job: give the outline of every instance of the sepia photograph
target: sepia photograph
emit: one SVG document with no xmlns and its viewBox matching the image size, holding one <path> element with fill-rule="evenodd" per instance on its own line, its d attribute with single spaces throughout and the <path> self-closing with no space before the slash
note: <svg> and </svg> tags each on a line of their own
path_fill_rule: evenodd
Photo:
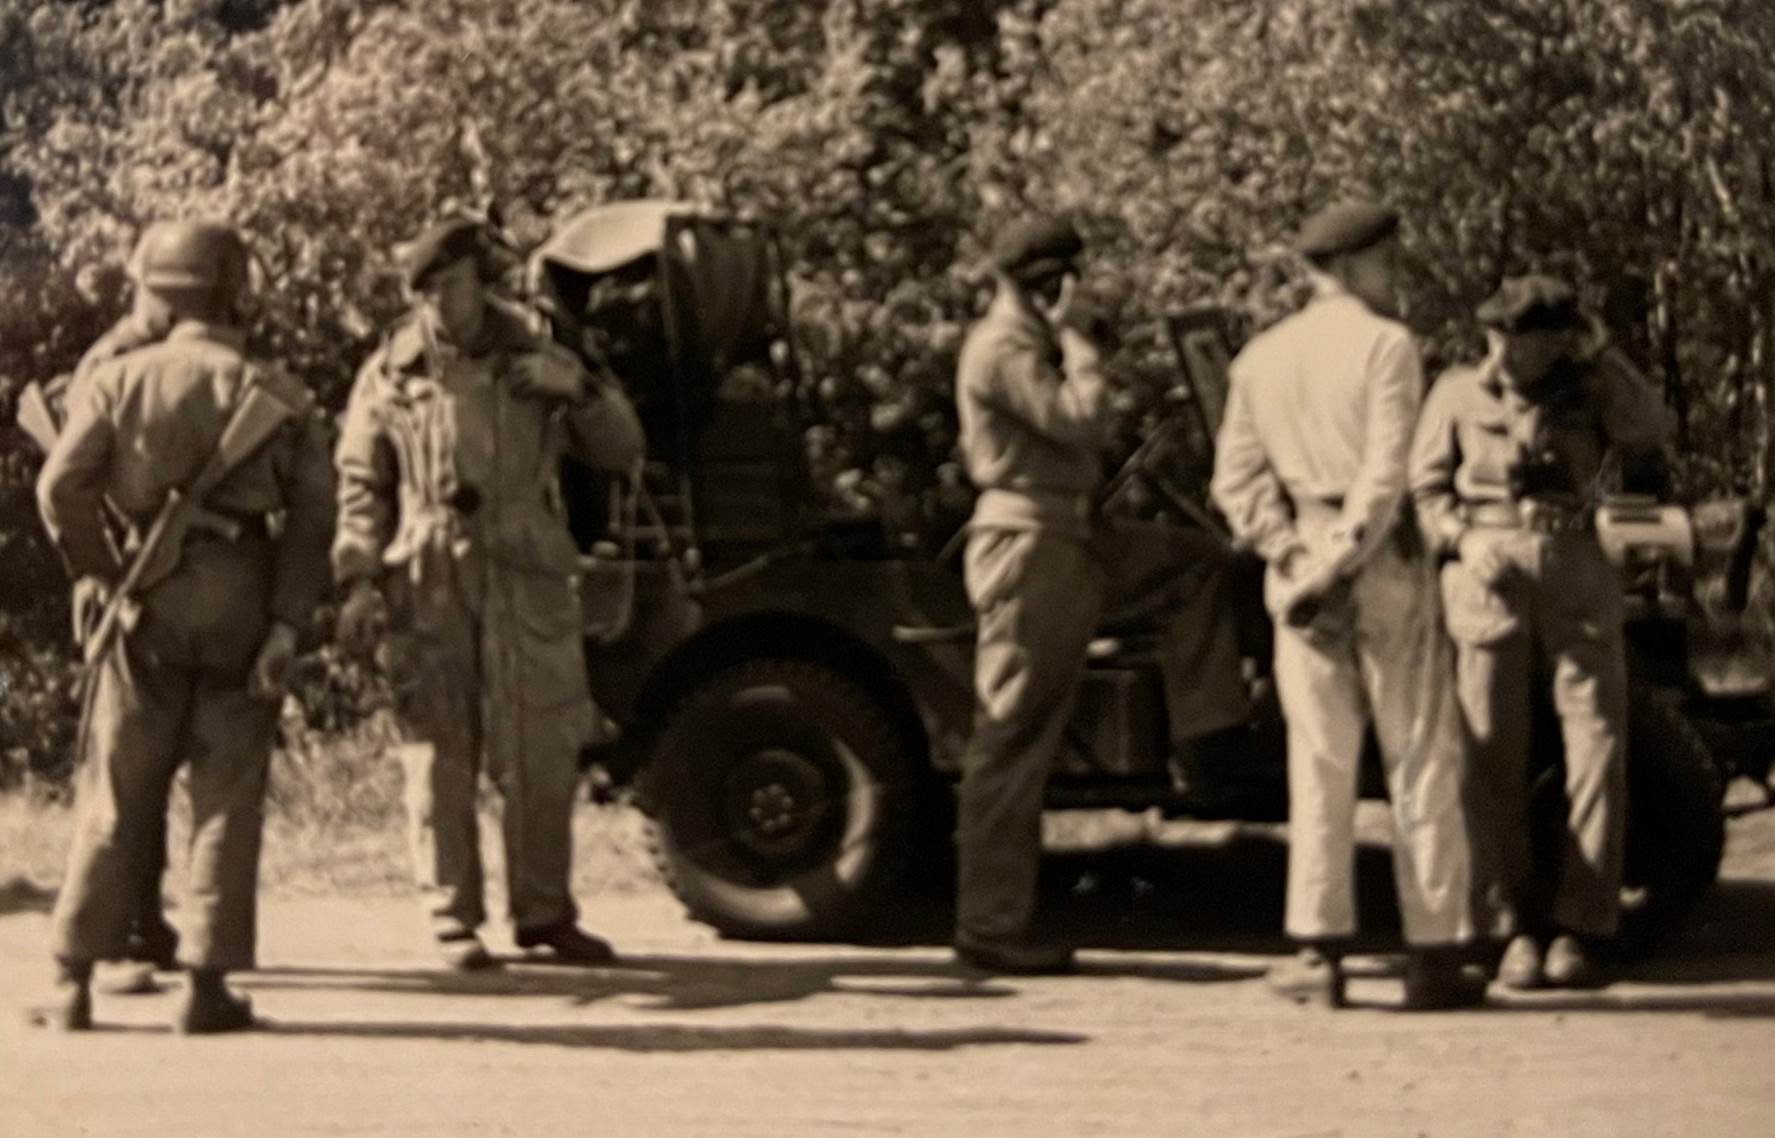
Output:
<svg viewBox="0 0 1775 1138">
<path fill-rule="evenodd" d="M 1760 0 L 0 0 L 0 1133 L 12 1138 L 1087 1136 L 1222 1138 L 1760 1138 L 1775 1132 L 1775 286 L 1775 6 Z"/>
</svg>

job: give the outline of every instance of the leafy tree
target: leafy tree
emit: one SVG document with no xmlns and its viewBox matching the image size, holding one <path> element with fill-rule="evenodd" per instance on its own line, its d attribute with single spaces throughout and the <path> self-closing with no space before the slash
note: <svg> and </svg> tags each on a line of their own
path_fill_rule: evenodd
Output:
<svg viewBox="0 0 1775 1138">
<path fill-rule="evenodd" d="M 1094 297 L 1123 335 L 1115 361 L 1133 423 L 1175 380 L 1159 318 L 1186 305 L 1214 302 L 1259 327 L 1297 304 L 1302 285 L 1281 248 L 1305 212 L 1331 196 L 1368 192 L 1400 205 L 1420 270 L 1411 315 L 1439 361 L 1473 349 L 1470 311 L 1503 274 L 1543 267 L 1582 279 L 1682 414 L 1689 489 L 1770 492 L 1775 256 L 1768 139 L 1775 136 L 1775 9 L 1756 0 L 846 0 L 791 4 L 759 0 L 0 0 L 0 415 L 20 383 L 64 370 L 124 304 L 123 255 L 146 220 L 182 212 L 228 217 L 246 230 L 265 268 L 254 324 L 259 348 L 305 378 L 331 407 L 399 303 L 389 251 L 452 203 L 493 195 L 522 239 L 540 239 L 553 218 L 614 197 L 671 196 L 739 211 L 775 224 L 788 252 L 812 423 L 809 448 L 837 505 L 886 511 L 903 530 L 966 504 L 950 457 L 954 353 L 983 296 L 982 255 L 994 231 L 1028 208 L 1073 210 L 1092 239 Z M 60 571 L 38 537 L 28 483 L 36 463 L 12 434 L 0 441 L 0 550 L 17 585 L 0 602 L 0 677 L 38 702 L 10 700 L 0 722 L 0 762 L 49 769 L 60 755 L 66 709 Z"/>
</svg>

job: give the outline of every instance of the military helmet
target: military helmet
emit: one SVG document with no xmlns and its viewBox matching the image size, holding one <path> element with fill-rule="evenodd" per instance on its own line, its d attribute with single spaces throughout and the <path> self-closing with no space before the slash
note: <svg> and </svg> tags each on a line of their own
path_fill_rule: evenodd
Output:
<svg viewBox="0 0 1775 1138">
<path fill-rule="evenodd" d="M 181 220 L 152 223 L 141 237 L 131 258 L 130 275 L 139 287 L 153 291 L 221 289 L 232 295 L 243 290 L 248 280 L 247 249 L 237 232 L 230 226 L 219 222 Z"/>
</svg>

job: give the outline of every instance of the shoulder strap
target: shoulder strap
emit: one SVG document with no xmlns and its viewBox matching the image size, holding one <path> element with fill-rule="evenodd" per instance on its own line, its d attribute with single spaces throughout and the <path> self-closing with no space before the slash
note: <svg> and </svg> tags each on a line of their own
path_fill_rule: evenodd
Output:
<svg viewBox="0 0 1775 1138">
<path fill-rule="evenodd" d="M 312 403 L 312 395 L 295 380 L 245 364 L 240 394 L 213 452 L 188 489 L 187 497 L 199 504 L 229 474 L 270 441 L 281 427 L 305 412 Z"/>
</svg>

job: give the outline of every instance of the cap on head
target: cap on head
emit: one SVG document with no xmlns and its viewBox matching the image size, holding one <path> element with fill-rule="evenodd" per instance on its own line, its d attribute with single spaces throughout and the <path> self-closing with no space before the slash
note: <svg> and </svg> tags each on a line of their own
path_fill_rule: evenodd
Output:
<svg viewBox="0 0 1775 1138">
<path fill-rule="evenodd" d="M 153 223 L 144 231 L 130 260 L 129 275 L 141 288 L 158 292 L 222 290 L 232 295 L 244 289 L 247 279 L 247 251 L 239 235 L 231 226 L 220 222 L 180 220 Z"/>
<path fill-rule="evenodd" d="M 1563 280 L 1545 275 L 1527 275 L 1505 279 L 1495 293 L 1477 308 L 1476 315 L 1481 324 L 1506 334 L 1521 334 L 1539 331 L 1561 331 L 1579 328 L 1584 325 L 1575 290 Z"/>
<path fill-rule="evenodd" d="M 1014 223 L 1001 233 L 992 248 L 993 267 L 1019 283 L 1033 282 L 1073 268 L 1084 247 L 1083 239 L 1070 220 L 1059 217 L 1033 217 Z"/>
<path fill-rule="evenodd" d="M 465 258 L 475 258 L 480 275 L 485 276 L 487 256 L 484 236 L 480 223 L 467 219 L 456 219 L 434 225 L 422 233 L 407 246 L 400 257 L 401 267 L 405 280 L 410 287 L 418 287 L 431 274 Z"/>
<path fill-rule="evenodd" d="M 1307 218 L 1299 230 L 1295 242 L 1297 252 L 1315 262 L 1323 262 L 1340 255 L 1359 252 L 1377 244 L 1396 233 L 1401 222 L 1397 211 L 1374 202 L 1354 200 L 1334 203 L 1320 209 Z"/>
</svg>

